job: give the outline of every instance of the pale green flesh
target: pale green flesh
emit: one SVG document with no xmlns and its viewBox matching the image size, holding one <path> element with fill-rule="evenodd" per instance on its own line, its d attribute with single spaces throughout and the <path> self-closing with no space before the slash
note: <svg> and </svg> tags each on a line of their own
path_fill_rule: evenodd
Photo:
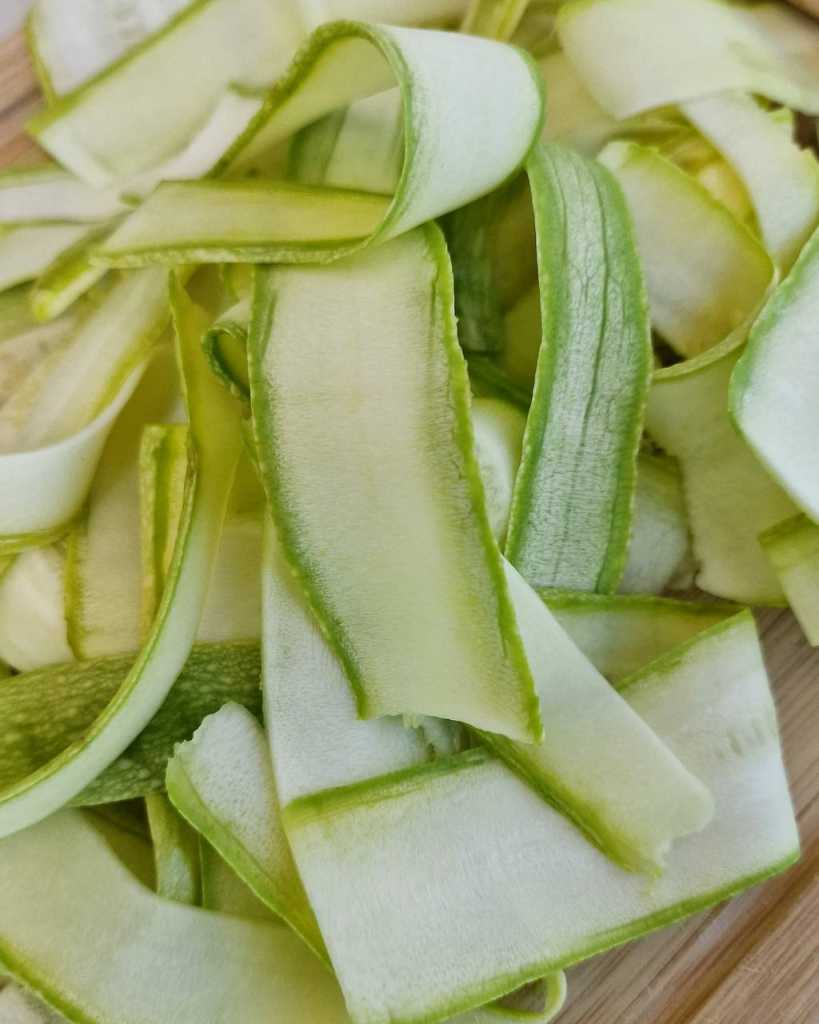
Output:
<svg viewBox="0 0 819 1024">
<path fill-rule="evenodd" d="M 466 14 L 461 25 L 461 31 L 504 41 L 509 40 L 517 29 L 529 3 L 529 0 L 471 0 Z"/>
<path fill-rule="evenodd" d="M 291 932 L 259 922 L 204 911 L 159 899 L 128 874 L 98 832 L 76 811 L 64 812 L 0 844 L 0 902 L 5 910 L 0 925 L 0 965 L 73 1020 L 98 1024 L 127 1020 L 131 1024 L 202 1024 L 203 1020 L 220 1024 L 269 1024 L 270 1020 L 309 1021 L 319 1024 L 347 1024 L 348 1018 L 334 978 Z M 48 915 L 37 912 L 47 904 Z"/>
<path fill-rule="evenodd" d="M 4 290 L 37 277 L 63 252 L 89 233 L 88 225 L 62 224 L 24 225 L 0 232 L 0 291 Z"/>
<path fill-rule="evenodd" d="M 55 164 L 41 167 L 0 172 L 0 224 L 29 223 L 39 221 L 95 222 L 107 219 L 122 211 L 123 207 L 113 194 L 95 190 Z"/>
<path fill-rule="evenodd" d="M 537 704 L 486 514 L 472 441 L 466 377 L 455 334 L 450 271 L 440 235 L 428 228 L 334 267 L 260 272 L 250 343 L 252 408 L 265 488 L 286 550 L 356 692 L 360 711 L 366 716 L 401 713 L 438 715 L 531 741 L 540 734 Z M 389 295 L 389 302 L 372 309 L 373 294 Z M 308 316 L 315 328 L 305 335 L 302 326 Z"/>
<path fill-rule="evenodd" d="M 263 604 L 263 679 L 265 723 L 269 738 L 277 793 L 282 807 L 298 798 L 321 790 L 356 782 L 430 760 L 430 751 L 422 731 L 416 728 L 405 728 L 399 718 L 383 717 L 364 722 L 358 718 L 355 701 L 339 660 L 312 615 L 285 557 L 271 524 L 266 529 L 262 580 Z"/>
<path fill-rule="evenodd" d="M 668 587 L 684 589 L 692 583 L 694 567 L 681 476 L 676 462 L 670 457 L 643 453 L 637 459 L 637 476 L 632 524 L 627 560 L 619 588 L 619 593 L 648 594 L 662 594 Z"/>
<path fill-rule="evenodd" d="M 266 905 L 290 924 L 318 956 L 326 958 L 324 945 L 293 860 L 283 828 L 266 736 L 263 729 L 248 711 L 236 704 L 227 704 L 217 713 L 205 719 L 191 740 L 177 747 L 167 769 L 166 782 L 169 797 L 181 815 L 209 841 L 239 876 Z"/>
<path fill-rule="evenodd" d="M 688 0 L 683 4 L 670 5 L 664 0 L 576 0 L 562 6 L 557 19 L 558 38 L 568 57 L 597 101 L 618 119 L 649 109 L 732 90 L 757 93 L 807 113 L 819 113 L 819 32 L 813 22 L 782 4 L 767 3 L 747 5 L 725 3 L 720 0 Z"/>
<path fill-rule="evenodd" d="M 160 793 L 146 795 L 145 803 L 155 861 L 156 891 L 159 896 L 165 899 L 192 906 L 198 905 L 201 900 L 201 883 L 199 849 L 199 841 L 197 835 L 176 811 L 166 796 Z"/>
<path fill-rule="evenodd" d="M 548 802 L 556 806 L 580 826 L 605 853 L 629 870 L 661 873 L 673 840 L 704 828 L 713 813 L 713 800 L 705 787 L 611 687 L 557 623 L 545 604 L 514 568 L 506 562 L 507 577 L 519 628 L 536 685 L 544 724 L 544 740 L 538 745 L 511 742 L 507 737 L 480 732 L 481 737 Z"/>
<path fill-rule="evenodd" d="M 814 520 L 819 519 L 819 453 L 817 449 L 817 385 L 819 374 L 815 323 L 819 314 L 819 233 L 815 233 L 803 250 L 792 271 L 770 299 L 752 328 L 746 349 L 734 371 L 731 384 L 731 411 L 737 426 L 762 463 L 798 506 Z"/>
<path fill-rule="evenodd" d="M 615 181 L 603 169 L 566 149 L 554 145 L 536 147 L 527 166 L 537 227 L 543 338 L 510 515 L 506 555 L 532 585 L 612 593 L 617 588 L 626 560 L 642 421 L 651 368 L 651 346 L 642 278 L 624 201 Z"/>
<path fill-rule="evenodd" d="M 616 684 L 681 643 L 739 611 L 738 606 L 726 603 L 691 602 L 650 596 L 577 594 L 557 591 L 541 591 L 540 596 L 560 625 L 600 672 L 611 682 Z"/>
<path fill-rule="evenodd" d="M 472 403 L 472 420 L 476 455 L 483 485 L 487 511 L 492 531 L 499 545 L 503 544 L 507 528 L 516 474 L 520 461 L 526 417 L 523 411 L 511 403 L 497 398 L 475 398 Z"/>
<path fill-rule="evenodd" d="M 783 602 L 782 590 L 758 542 L 758 534 L 797 512 L 795 506 L 760 464 L 731 423 L 727 407 L 729 383 L 739 352 L 729 349 L 709 362 L 682 364 L 655 373 L 646 413 L 646 427 L 652 438 L 679 461 L 697 570 L 696 583 L 704 590 L 730 600 L 754 604 L 775 604 Z"/>
<path fill-rule="evenodd" d="M 196 645 L 165 701 L 153 719 L 112 765 L 99 775 L 74 801 L 80 804 L 101 804 L 143 796 L 164 787 L 165 767 L 176 744 L 189 739 L 205 717 L 217 711 L 226 701 L 238 702 L 260 717 L 261 711 L 259 643 L 234 643 L 214 645 Z M 0 748 L 2 752 L 0 782 L 5 789 L 28 777 L 73 744 L 79 743 L 125 681 L 136 655 L 130 654 L 84 662 L 56 665 L 5 680 L 0 691 Z M 11 726 L 16 719 L 26 722 L 25 734 Z"/>
<path fill-rule="evenodd" d="M 715 345 L 755 314 L 773 280 L 774 270 L 769 255 L 747 230 L 696 181 L 651 148 L 633 143 L 614 142 L 607 146 L 599 158 L 614 174 L 623 189 L 634 223 L 636 240 L 645 274 L 653 328 L 683 357 L 695 356 Z M 669 246 L 673 249 L 674 257 L 669 259 Z"/>
<path fill-rule="evenodd" d="M 185 505 L 171 570 L 154 623 L 135 663 L 116 694 L 82 740 L 69 747 L 30 776 L 4 789 L 0 795 L 0 834 L 8 834 L 32 824 L 71 800 L 109 766 L 144 728 L 162 704 L 186 660 L 194 639 L 207 589 L 211 561 L 215 552 L 241 445 L 240 430 L 231 401 L 214 380 L 198 347 L 202 331 L 202 314 L 182 292 L 182 285 L 175 278 L 172 296 L 178 331 L 178 348 L 198 462 L 187 484 Z"/>
<path fill-rule="evenodd" d="M 753 203 L 762 238 L 778 266 L 787 272 L 819 219 L 819 165 L 813 152 L 799 148 L 790 134 L 783 131 L 751 96 L 737 93 L 707 97 L 685 103 L 682 108 L 684 114 L 720 151 L 744 182 Z"/>
<path fill-rule="evenodd" d="M 72 645 L 77 656 L 86 659 L 138 649 L 143 634 L 142 599 L 142 558 L 140 548 L 139 455 L 144 424 L 169 418 L 178 402 L 179 388 L 172 352 L 164 348 L 154 358 L 135 393 L 116 423 L 103 451 L 83 514 L 70 535 L 66 586 L 67 590 L 66 608 Z"/>
<path fill-rule="evenodd" d="M 0 658 L 20 671 L 28 671 L 49 664 L 71 660 L 74 655 L 69 644 L 64 611 L 65 553 L 59 547 L 41 547 L 22 552 L 0 576 Z"/>
<path fill-rule="evenodd" d="M 7 304 L 0 299 L 0 418 L 4 404 L 23 387 L 27 378 L 38 373 L 38 369 L 52 352 L 68 343 L 80 320 L 80 316 L 73 312 L 50 323 L 38 324 L 30 314 L 27 288 L 6 293 Z M 16 310 L 18 295 L 23 301 L 23 310 Z"/>
<path fill-rule="evenodd" d="M 47 1007 L 21 988 L 11 984 L 3 986 L 0 978 L 0 985 L 2 989 L 0 993 L 0 1024 L 64 1024 L 65 1019 L 50 1011 Z"/>
<path fill-rule="evenodd" d="M 299 802 L 284 811 L 288 835 L 354 1020 L 359 1024 L 422 1021 L 478 1004 L 550 969 L 572 963 L 716 902 L 790 864 L 798 853 L 798 839 L 777 736 L 774 710 L 752 620 L 744 614 L 701 635 L 641 674 L 625 691 L 632 704 L 714 792 L 719 810 L 706 831 L 676 843 L 665 876 L 652 882 L 622 872 L 497 761 L 480 751 Z M 357 928 L 348 928 L 350 900 L 357 908 Z"/>
<path fill-rule="evenodd" d="M 199 0 L 147 42 L 34 118 L 29 127 L 40 144 L 69 169 L 93 186 L 100 187 L 124 181 L 173 157 L 191 139 L 232 81 L 271 81 L 282 71 L 301 35 L 292 13 L 284 9 L 274 15 L 265 0 Z"/>
<path fill-rule="evenodd" d="M 813 646 L 819 646 L 819 527 L 804 516 L 798 516 L 783 523 L 762 534 L 760 542 L 781 584 L 791 608 L 802 628 L 809 643 Z"/>
</svg>

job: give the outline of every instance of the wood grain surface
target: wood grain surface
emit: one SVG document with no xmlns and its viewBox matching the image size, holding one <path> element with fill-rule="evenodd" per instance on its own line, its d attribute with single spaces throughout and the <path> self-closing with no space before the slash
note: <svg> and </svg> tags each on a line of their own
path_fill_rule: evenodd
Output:
<svg viewBox="0 0 819 1024">
<path fill-rule="evenodd" d="M 784 876 L 764 884 L 725 905 L 648 938 L 592 960 L 569 971 L 569 1000 L 560 1024 L 819 1024 L 819 651 L 809 648 L 791 614 L 783 611 L 768 611 L 757 616 L 778 706 L 786 759 L 799 818 L 803 849 L 802 861 Z M 38 91 L 20 34 L 0 43 L 0 166 L 32 163 L 44 159 L 37 147 L 22 135 L 25 121 L 39 105 Z"/>
</svg>

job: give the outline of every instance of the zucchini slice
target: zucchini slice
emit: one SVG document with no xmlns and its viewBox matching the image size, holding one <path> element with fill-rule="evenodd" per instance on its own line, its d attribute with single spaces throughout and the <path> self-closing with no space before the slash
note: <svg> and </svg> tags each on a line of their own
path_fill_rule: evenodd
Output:
<svg viewBox="0 0 819 1024">
<path fill-rule="evenodd" d="M 155 261 L 328 262 L 373 242 L 394 237 L 492 190 L 519 168 L 539 134 L 543 111 L 542 85 L 536 68 L 522 52 L 485 39 L 430 31 L 342 22 L 318 30 L 217 169 L 236 175 L 258 169 L 290 136 L 329 114 L 398 85 L 403 109 L 403 166 L 394 194 L 388 197 L 330 190 L 325 193 L 294 183 L 205 182 L 164 184 L 100 248 L 96 257 L 108 265 L 131 266 Z"/>
<path fill-rule="evenodd" d="M 818 348 L 814 325 L 819 314 L 819 232 L 816 232 L 804 248 L 793 269 L 768 302 L 751 330 L 747 346 L 733 373 L 731 385 L 731 409 L 735 423 L 762 463 L 798 506 L 814 520 L 819 519 L 819 453 L 817 449 L 817 388 L 816 359 Z"/>
<path fill-rule="evenodd" d="M 271 1020 L 309 1021 L 313 1024 L 346 1024 L 348 1019 L 334 976 L 287 930 L 259 922 L 208 912 L 161 899 L 149 891 L 130 874 L 82 812 L 68 810 L 0 843 L 0 901 L 4 910 L 0 924 L 0 966 L 75 1023 L 127 1021 L 137 1024 L 202 1024 L 203 1020 L 266 1024 Z M 44 930 L 38 909 L 48 905 L 48 927 Z M 112 952 L 126 948 L 129 956 L 111 956 Z"/>
<path fill-rule="evenodd" d="M 237 80 L 252 85 L 273 81 L 286 66 L 301 36 L 299 23 L 290 5 L 278 4 L 273 10 L 267 0 L 198 0 L 181 11 L 148 40 L 38 114 L 28 124 L 36 140 L 66 168 L 96 188 L 126 183 L 131 177 L 153 169 L 179 154 L 210 116 L 227 87 Z"/>
<path fill-rule="evenodd" d="M 694 602 L 642 595 L 602 595 L 541 590 L 540 596 L 560 625 L 595 666 L 610 682 L 617 684 L 683 642 L 740 611 L 739 606 L 724 602 Z"/>
<path fill-rule="evenodd" d="M 675 845 L 666 874 L 651 883 L 622 871 L 486 751 L 473 750 L 454 758 L 299 800 L 284 810 L 287 833 L 355 1024 L 407 1024 L 445 1016 L 484 1002 L 548 970 L 573 963 L 707 907 L 789 866 L 798 855 L 799 841 L 778 739 L 775 711 L 751 615 L 743 613 L 693 638 L 632 678 L 622 691 L 627 700 L 714 792 L 719 810 L 706 830 Z"/>
<path fill-rule="evenodd" d="M 176 809 L 218 852 L 262 902 L 289 924 L 316 954 L 323 959 L 327 957 L 323 941 L 299 877 L 283 828 L 266 736 L 263 729 L 249 712 L 237 704 L 230 703 L 203 721 L 191 740 L 177 747 L 167 767 L 166 782 L 169 797 Z"/>
<path fill-rule="evenodd" d="M 516 477 L 505 554 L 533 586 L 604 592 L 616 591 L 626 563 L 635 485 L 637 455 L 652 364 L 651 343 L 642 275 L 625 203 L 614 178 L 601 166 L 555 144 L 535 148 L 527 166 L 535 213 L 541 298 L 542 339 L 532 400 L 523 441 L 523 457 Z"/>
<path fill-rule="evenodd" d="M 797 516 L 769 529 L 760 536 L 760 542 L 781 584 L 790 606 L 811 646 L 819 646 L 819 527 L 804 516 Z"/>
<path fill-rule="evenodd" d="M 739 223 L 701 184 L 650 147 L 628 142 L 609 143 L 599 158 L 611 170 L 624 191 L 633 221 L 641 261 L 645 270 L 652 325 L 681 357 L 693 357 L 712 347 L 755 315 L 774 279 L 774 267 L 766 251 L 746 227 Z"/>
<path fill-rule="evenodd" d="M 29 776 L 0 790 L 0 835 L 6 835 L 33 824 L 74 798 L 123 752 L 158 711 L 184 664 L 192 646 L 207 591 L 211 564 L 215 553 L 241 447 L 240 428 L 232 400 L 214 380 L 198 344 L 204 329 L 204 313 L 187 297 L 179 280 L 173 277 L 171 297 L 177 331 L 177 342 L 196 458 L 188 478 L 181 525 L 178 532 L 171 569 L 155 619 L 142 650 L 112 701 L 106 706 L 85 735 Z"/>
<path fill-rule="evenodd" d="M 803 245 L 819 222 L 819 164 L 813 152 L 799 147 L 790 134 L 782 129 L 753 97 L 740 93 L 728 93 L 689 101 L 682 106 L 682 112 L 725 158 L 743 181 L 752 202 L 762 238 L 777 265 L 786 273 L 795 261 Z"/>
<path fill-rule="evenodd" d="M 806 113 L 819 113 L 819 29 L 814 22 L 783 4 L 766 3 L 743 5 L 713 0 L 691 0 L 671 6 L 663 0 L 573 0 L 559 9 L 556 26 L 561 45 L 596 101 L 617 118 L 625 118 L 641 111 L 734 90 L 756 93 Z"/>
<path fill-rule="evenodd" d="M 432 226 L 333 266 L 259 271 L 250 343 L 251 397 L 261 472 L 283 546 L 352 684 L 362 717 L 401 713 L 434 715 L 460 720 L 529 742 L 539 739 L 541 730 L 536 697 L 487 516 L 473 447 L 467 382 L 454 324 L 451 272 L 443 238 Z M 384 296 L 376 319 L 368 313 L 374 295 Z M 306 321 L 318 326 L 305 334 Z"/>
<path fill-rule="evenodd" d="M 531 0 L 471 0 L 461 25 L 461 31 L 472 34 L 485 36 L 507 42 L 514 34 Z"/>
<path fill-rule="evenodd" d="M 38 320 L 47 322 L 59 316 L 76 302 L 79 298 L 92 290 L 105 277 L 106 269 L 91 263 L 91 255 L 100 239 L 110 232 L 110 224 L 103 224 L 60 253 L 37 278 L 32 287 L 30 299 L 32 311 Z"/>
<path fill-rule="evenodd" d="M 735 428 L 728 413 L 728 390 L 744 336 L 741 332 L 702 357 L 659 370 L 655 375 L 647 406 L 646 427 L 652 438 L 679 461 L 692 537 L 694 559 L 697 565 L 696 582 L 702 589 L 733 601 L 760 605 L 783 604 L 782 589 L 758 542 L 759 533 L 794 515 L 798 509 L 762 466 Z"/>
</svg>

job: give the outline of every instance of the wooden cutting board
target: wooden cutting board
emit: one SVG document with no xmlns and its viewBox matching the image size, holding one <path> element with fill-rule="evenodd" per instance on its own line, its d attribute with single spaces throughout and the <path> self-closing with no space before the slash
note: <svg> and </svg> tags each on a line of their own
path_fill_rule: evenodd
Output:
<svg viewBox="0 0 819 1024">
<path fill-rule="evenodd" d="M 819 651 L 809 649 L 789 612 L 762 612 L 759 622 L 777 701 L 785 751 L 802 836 L 803 860 L 785 876 L 765 883 L 728 904 L 638 942 L 589 961 L 569 972 L 569 1000 L 560 1024 L 819 1024 Z M 28 163 L 43 157 L 22 134 L 25 121 L 41 103 L 21 35 L 0 43 L 0 167 Z"/>
</svg>

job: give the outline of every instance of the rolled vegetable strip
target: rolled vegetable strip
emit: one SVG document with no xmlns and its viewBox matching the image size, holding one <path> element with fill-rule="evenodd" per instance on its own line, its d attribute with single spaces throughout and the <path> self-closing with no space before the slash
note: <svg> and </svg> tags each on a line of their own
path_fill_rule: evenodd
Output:
<svg viewBox="0 0 819 1024">
<path fill-rule="evenodd" d="M 262 902 L 289 924 L 319 957 L 326 959 L 326 950 L 301 882 L 284 832 L 266 737 L 263 729 L 248 711 L 236 704 L 226 704 L 219 712 L 205 719 L 191 740 L 178 746 L 167 768 L 166 781 L 169 797 L 180 814 L 209 841 Z"/>
<path fill-rule="evenodd" d="M 500 763 L 481 750 L 299 801 L 284 810 L 287 833 L 352 1015 L 357 1024 L 419 1021 L 454 1012 L 518 985 L 547 967 L 567 965 L 690 914 L 786 868 L 798 856 L 798 838 L 779 746 L 774 708 L 751 615 L 745 613 L 698 636 L 634 677 L 623 694 L 717 795 L 718 812 L 707 830 L 676 845 L 666 875 L 647 886 L 644 879 L 624 873 L 593 848 L 560 814 L 538 800 Z M 350 905 L 355 906 L 355 927 L 350 927 Z"/>
<path fill-rule="evenodd" d="M 363 717 L 405 713 L 454 718 L 531 742 L 541 736 L 537 702 L 488 521 L 472 442 L 466 377 L 455 334 L 450 267 L 441 235 L 428 227 L 375 250 L 327 268 L 264 271 L 257 274 L 257 296 L 250 341 L 252 406 L 262 476 L 283 544 L 349 678 Z M 385 298 L 375 319 L 368 310 L 374 294 Z M 356 417 L 349 417 L 350 394 L 361 395 Z M 404 656 L 408 646 L 415 652 L 411 664 Z M 304 323 L 317 325 L 305 335 Z"/>
<path fill-rule="evenodd" d="M 75 311 L 46 324 L 41 324 L 34 318 L 30 304 L 30 290 L 25 286 L 0 294 L 0 410 L 11 397 L 19 390 L 25 380 L 46 358 L 54 350 L 67 342 L 78 326 L 80 315 Z"/>
<path fill-rule="evenodd" d="M 483 485 L 488 515 L 492 531 L 499 545 L 503 544 L 506 534 L 516 474 L 520 461 L 526 418 L 522 410 L 513 404 L 496 398 L 476 398 L 472 404 L 472 419 L 476 455 Z"/>
<path fill-rule="evenodd" d="M 636 464 L 652 361 L 645 292 L 626 206 L 617 184 L 607 171 L 566 148 L 538 145 L 526 165 L 534 204 L 541 286 L 542 343 L 509 520 L 506 556 L 533 586 L 609 592 L 617 589 L 626 562 L 636 475 Z"/>
<path fill-rule="evenodd" d="M 216 182 L 162 185 L 100 248 L 97 258 L 109 265 L 132 266 L 154 261 L 328 262 L 373 242 L 392 238 L 478 197 L 502 183 L 523 161 L 539 134 L 543 109 L 542 88 L 536 67 L 522 52 L 485 39 L 429 31 L 341 22 L 318 30 L 223 162 L 223 169 L 233 174 L 247 173 L 299 130 L 338 110 L 398 85 L 403 107 L 403 165 L 397 186 L 390 197 L 315 189 L 293 183 Z"/>
<path fill-rule="evenodd" d="M 271 5 L 264 0 L 198 0 L 179 13 L 150 39 L 39 114 L 29 124 L 38 142 L 64 166 L 94 187 L 104 188 L 156 167 L 181 151 L 207 119 L 228 85 L 239 79 L 249 84 L 273 81 L 286 65 L 301 36 L 299 22 L 289 4 Z"/>
<path fill-rule="evenodd" d="M 760 536 L 760 542 L 775 571 L 792 610 L 802 628 L 809 643 L 813 646 L 819 646 L 819 527 L 804 516 L 797 516 L 773 527 Z"/>
<path fill-rule="evenodd" d="M 158 898 L 133 878 L 81 811 L 67 811 L 0 843 L 0 900 L 4 909 L 0 930 L 0 964 L 73 1022 L 131 1021 L 135 1024 L 163 1024 L 171 1018 L 181 1024 L 202 1024 L 203 1020 L 240 1020 L 245 1024 L 261 1024 L 274 1020 L 308 1020 L 317 1024 L 348 1024 L 343 1002 L 333 977 L 290 931 L 259 922 L 203 911 Z M 37 908 L 48 905 L 48 928 L 43 930 Z M 128 948 L 129 957 L 111 957 L 111 950 Z"/>
<path fill-rule="evenodd" d="M 253 893 L 208 842 L 200 835 L 200 855 L 202 882 L 202 904 L 203 908 L 235 916 L 261 920 L 271 923 L 283 923 Z"/>
<path fill-rule="evenodd" d="M 763 3 L 746 6 L 713 0 L 691 0 L 671 6 L 662 0 L 577 0 L 563 5 L 558 14 L 557 29 L 562 48 L 599 104 L 619 119 L 646 110 L 731 90 L 757 93 L 807 113 L 819 113 L 819 62 L 816 58 L 819 30 L 814 22 L 783 4 Z"/>
<path fill-rule="evenodd" d="M 754 207 L 762 238 L 778 266 L 786 272 L 795 261 L 802 247 L 819 221 L 819 164 L 811 151 L 801 149 L 789 134 L 783 131 L 751 96 L 740 93 L 727 93 L 686 102 L 682 107 L 683 113 L 718 149 L 744 182 Z"/>
<path fill-rule="evenodd" d="M 504 41 L 509 40 L 514 34 L 528 6 L 530 0 L 471 0 L 470 4 L 461 26 L 461 31 Z"/>
<path fill-rule="evenodd" d="M 773 281 L 774 269 L 769 256 L 748 230 L 700 184 L 653 149 L 633 143 L 617 142 L 609 144 L 599 158 L 613 173 L 624 192 L 634 224 L 637 244 L 646 278 L 652 325 L 681 356 L 692 357 L 712 347 L 754 316 Z"/>
<path fill-rule="evenodd" d="M 106 269 L 92 263 L 91 255 L 101 239 L 110 231 L 110 222 L 81 237 L 78 241 L 58 255 L 37 278 L 32 287 L 30 300 L 33 313 L 41 321 L 49 321 L 60 315 L 94 287 L 105 275 Z"/>
<path fill-rule="evenodd" d="M 190 472 L 171 570 L 152 628 L 135 664 L 110 703 L 106 706 L 84 738 L 66 749 L 29 776 L 0 790 L 0 835 L 7 835 L 30 825 L 67 803 L 114 761 L 149 722 L 169 692 L 191 649 L 207 591 L 210 569 L 217 544 L 241 446 L 240 431 L 232 401 L 214 379 L 199 348 L 204 316 L 185 294 L 177 278 L 172 279 L 172 293 L 178 348 L 197 459 Z"/>
<path fill-rule="evenodd" d="M 815 324 L 819 311 L 819 233 L 815 233 L 803 250 L 792 271 L 770 299 L 752 328 L 747 346 L 734 371 L 731 384 L 731 410 L 736 424 L 763 464 L 800 508 L 815 520 L 819 519 L 819 454 L 816 443 L 818 426 L 816 362 L 817 346 Z"/>
</svg>

